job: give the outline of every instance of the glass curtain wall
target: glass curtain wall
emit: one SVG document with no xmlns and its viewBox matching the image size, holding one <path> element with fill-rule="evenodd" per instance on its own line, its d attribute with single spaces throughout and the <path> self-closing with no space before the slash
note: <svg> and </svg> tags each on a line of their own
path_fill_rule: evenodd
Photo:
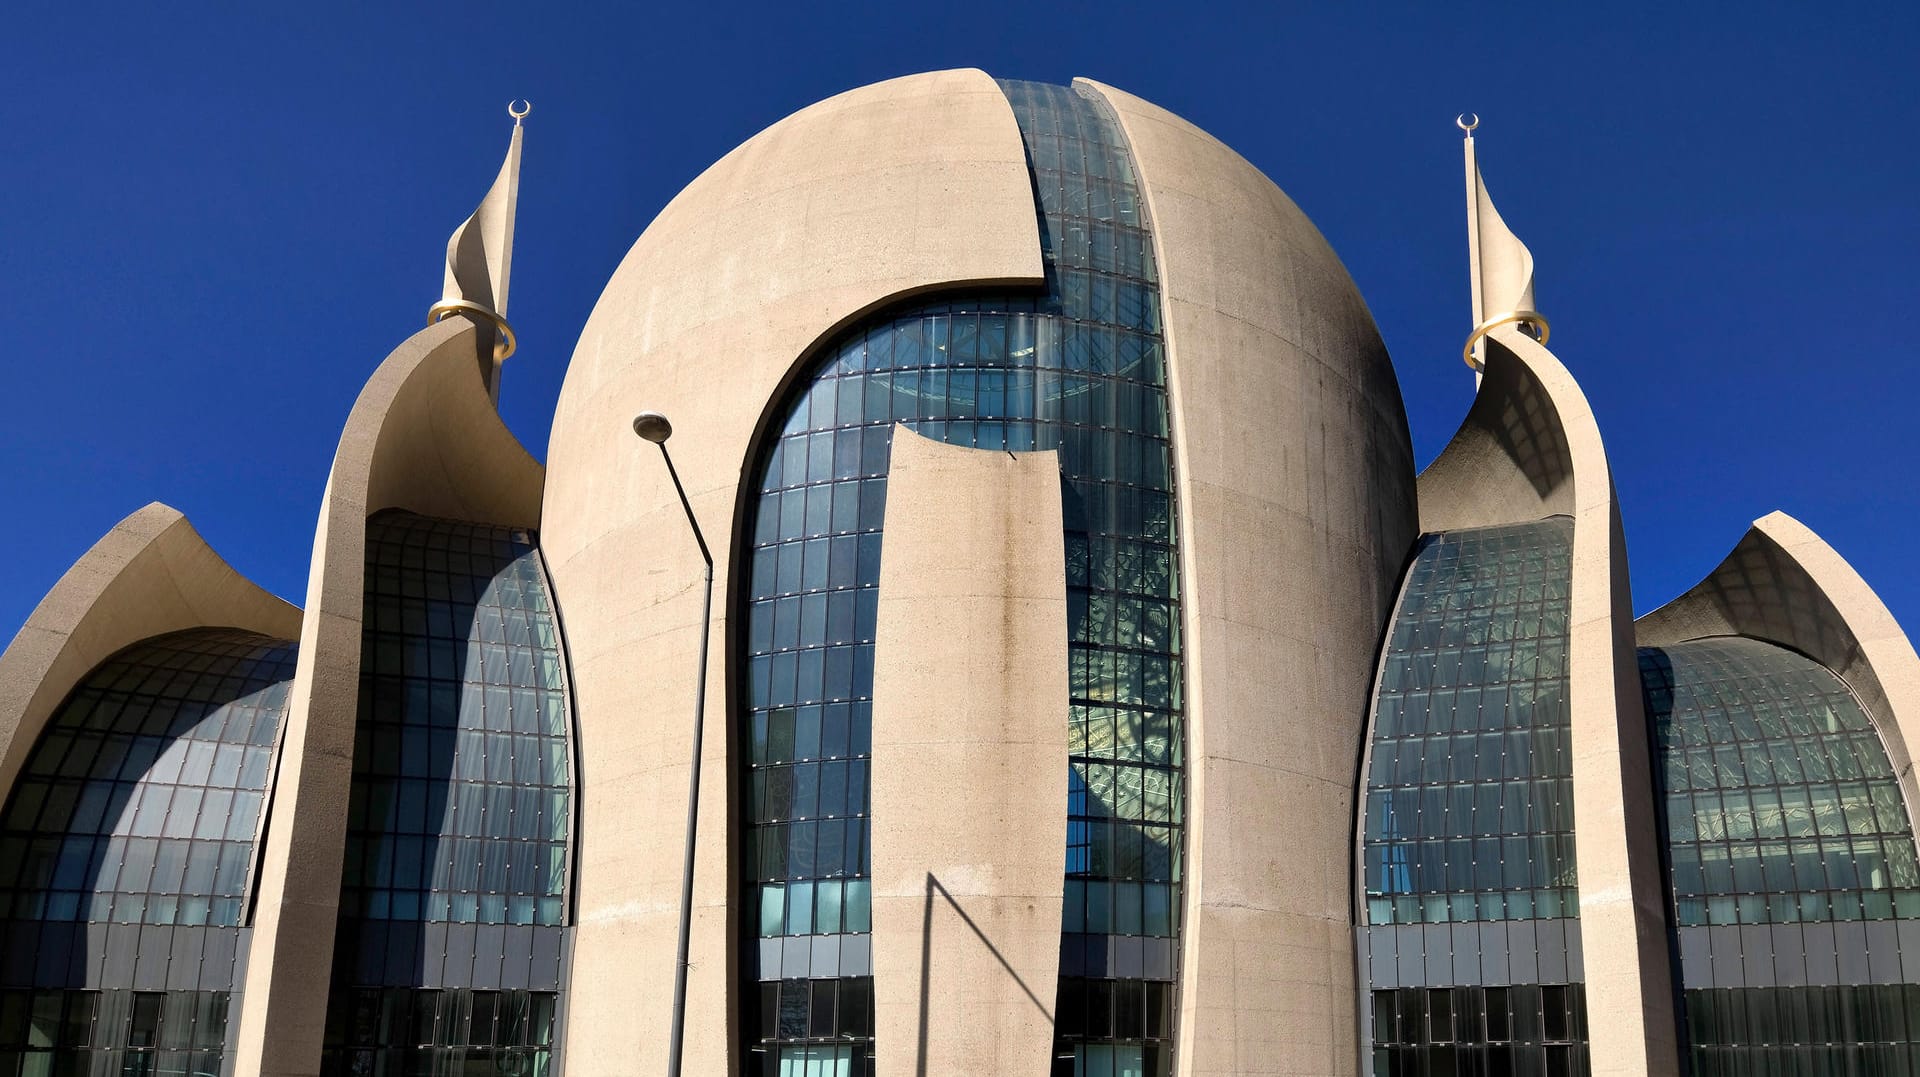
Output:
<svg viewBox="0 0 1920 1077">
<path fill-rule="evenodd" d="M 294 668 L 294 643 L 228 629 L 205 629 L 160 636 L 123 651 L 94 670 L 56 711 L 38 740 L 0 816 L 0 1064 L 0 1074 L 101 1073 L 226 1073 L 229 1024 L 248 938 L 250 885 L 267 789 Z"/>
<path fill-rule="evenodd" d="M 1380 1077 L 1473 1074 L 1586 1074 L 1586 1017 L 1579 945 L 1567 704 L 1567 652 L 1572 521 L 1557 517 L 1536 522 L 1432 534 L 1422 538 L 1389 630 L 1370 737 L 1362 840 L 1363 932 L 1371 1014 L 1372 1072 Z"/>
<path fill-rule="evenodd" d="M 1920 870 L 1907 806 L 1880 738 L 1854 695 L 1830 670 L 1797 653 L 1757 640 L 1726 636 L 1640 650 L 1640 662 L 1662 791 L 1690 1060 L 1695 1077 L 1776 1073 L 1815 1077 L 1920 1073 Z"/>
<path fill-rule="evenodd" d="M 550 1071 L 561 985 L 561 954 L 567 914 L 572 776 L 569 714 L 558 635 L 535 538 L 531 532 L 388 512 L 368 520 L 361 683 L 340 911 L 323 1072 L 359 1075 L 435 1074 L 537 1077 Z"/>
<path fill-rule="evenodd" d="M 872 1019 L 867 793 L 874 632 L 890 439 L 896 421 L 938 441 L 996 451 L 1060 451 L 1070 614 L 1070 697 L 1061 703 L 1070 731 L 1069 819 L 1056 1071 L 1106 1077 L 1169 1073 L 1180 875 L 1183 735 L 1173 488 L 1158 297 L 1150 238 L 1125 142 L 1102 102 L 1065 87 L 1002 82 L 1020 124 L 1034 180 L 1047 278 L 1046 290 L 950 297 L 876 317 L 837 339 L 795 397 L 756 476 L 746 626 L 748 785 L 746 979 L 758 984 L 747 1019 L 750 1073 L 788 1077 L 871 1073 Z"/>
</svg>

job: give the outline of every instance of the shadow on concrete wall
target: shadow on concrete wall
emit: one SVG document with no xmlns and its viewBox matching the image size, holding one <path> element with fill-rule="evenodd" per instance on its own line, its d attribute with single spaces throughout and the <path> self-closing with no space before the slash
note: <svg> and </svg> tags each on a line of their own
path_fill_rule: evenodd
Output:
<svg viewBox="0 0 1920 1077">
<path fill-rule="evenodd" d="M 917 1077 L 927 1077 L 931 965 L 931 942 L 936 894 L 949 907 L 959 920 L 994 958 L 1041 1015 L 1049 1022 L 1054 1021 L 1053 1013 L 1006 959 L 1000 950 L 959 903 L 930 871 L 927 875 L 923 912 L 918 1020 Z"/>
</svg>

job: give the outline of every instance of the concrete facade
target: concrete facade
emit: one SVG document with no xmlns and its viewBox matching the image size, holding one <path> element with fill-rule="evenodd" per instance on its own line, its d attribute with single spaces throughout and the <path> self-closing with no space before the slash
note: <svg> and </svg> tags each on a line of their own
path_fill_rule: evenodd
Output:
<svg viewBox="0 0 1920 1077">
<path fill-rule="evenodd" d="M 156 501 L 123 518 L 61 577 L 0 656 L 0 790 L 10 789 L 53 712 L 87 673 L 120 650 L 151 637 L 192 628 L 226 627 L 243 629 L 282 639 L 293 639 L 300 633 L 300 611 L 244 578 L 208 547 L 181 512 Z"/>
<path fill-rule="evenodd" d="M 681 433 L 670 444 L 696 514 L 715 543 L 716 602 L 695 895 L 686 1072 L 715 1077 L 729 1073 L 739 1049 L 732 790 L 738 673 L 731 644 L 738 588 L 733 535 L 753 491 L 742 485 L 754 463 L 768 417 L 821 342 L 841 326 L 882 304 L 938 288 L 1039 282 L 1042 267 L 1023 145 L 1009 104 L 986 73 L 969 70 L 912 76 L 848 92 L 790 116 L 724 157 L 672 201 L 635 244 L 599 299 L 569 366 L 552 431 L 543 543 L 571 649 L 585 772 L 570 1062 L 593 1072 L 648 1071 L 664 1064 L 664 1043 L 631 1035 L 632 1012 L 667 1014 L 680 876 L 680 827 L 632 825 L 630 789 L 676 790 L 653 811 L 678 821 L 690 740 L 687 704 L 698 636 L 700 564 L 665 470 L 626 431 L 633 414 L 651 408 L 670 414 Z"/>
<path fill-rule="evenodd" d="M 1112 104 L 1131 145 L 1153 229 L 1162 293 L 1181 521 L 1188 716 L 1188 865 L 1182 937 L 1180 1074 L 1347 1074 L 1357 1066 L 1349 878 L 1354 759 L 1358 758 L 1378 641 L 1405 553 L 1416 536 L 1410 441 L 1392 369 L 1367 309 L 1334 253 L 1286 194 L 1234 152 L 1182 119 L 1111 87 L 1087 82 Z"/>
<path fill-rule="evenodd" d="M 1640 619 L 1635 626 L 1640 646 L 1665 646 L 1691 639 L 1723 635 L 1749 636 L 1790 648 L 1829 668 L 1851 688 L 1877 729 L 1911 812 L 1920 802 L 1912 749 L 1920 735 L 1920 656 L 1884 604 L 1846 560 L 1806 525 L 1779 510 L 1755 521 L 1723 562 L 1694 588 Z"/>
<path fill-rule="evenodd" d="M 1063 885 L 1060 864 L 1066 841 L 1068 742 L 1059 702 L 1067 696 L 1067 598 L 1058 458 L 1055 452 L 1009 455 L 935 443 L 900 427 L 894 428 L 879 604 L 873 696 L 872 843 L 876 1061 L 884 1074 L 980 1072 L 1041 1077 L 1051 1072 Z"/>
<path fill-rule="evenodd" d="M 359 695 L 367 517 L 383 509 L 400 508 L 427 515 L 530 528 L 539 525 L 543 470 L 506 429 L 493 408 L 483 374 L 492 368 L 491 344 L 465 316 L 442 321 L 413 335 L 384 360 L 363 389 L 347 421 L 330 472 L 315 539 L 301 639 L 259 882 L 247 1004 L 240 1014 L 235 1073 L 269 1075 L 318 1073 L 332 970 Z"/>
<path fill-rule="evenodd" d="M 640 235 L 601 295 L 571 358 L 543 468 L 499 420 L 493 306 L 415 332 L 376 368 L 347 418 L 321 502 L 303 611 L 262 592 L 217 558 L 177 512 L 155 503 L 127 517 L 65 574 L 0 658 L 0 791 L 10 790 L 51 715 L 86 674 L 125 646 L 177 629 L 222 625 L 300 641 L 255 880 L 249 979 L 236 1001 L 227 1071 L 249 1077 L 314 1077 L 322 1068 L 359 714 L 367 519 L 384 509 L 537 531 L 564 646 L 575 732 L 563 1049 L 553 1067 L 578 1076 L 653 1071 L 666 1061 L 702 568 L 667 471 L 629 429 L 635 412 L 662 410 L 679 430 L 668 445 L 714 556 L 715 593 L 693 898 L 685 1073 L 750 1077 L 753 999 L 745 867 L 747 532 L 783 414 L 837 333 L 908 301 L 987 288 L 1019 298 L 1046 285 L 1029 150 L 1002 87 L 971 69 L 911 76 L 839 94 L 768 127 L 693 180 Z M 1511 324 L 1486 336 L 1484 383 L 1453 442 L 1417 480 L 1399 388 L 1367 307 L 1333 251 L 1287 195 L 1236 153 L 1182 119 L 1107 85 L 1080 80 L 1125 135 L 1152 240 L 1144 287 L 1157 286 L 1174 483 L 1179 689 L 1183 805 L 1172 1074 L 1350 1076 L 1369 1071 L 1368 968 L 1355 965 L 1355 834 L 1373 689 L 1398 582 L 1421 533 L 1568 517 L 1573 527 L 1568 688 L 1580 919 L 1396 925 L 1434 952 L 1519 949 L 1559 932 L 1567 969 L 1490 972 L 1475 983 L 1585 982 L 1591 1073 L 1607 1077 L 1677 1073 L 1679 1047 L 1662 842 L 1635 646 L 1734 634 L 1770 640 L 1818 660 L 1848 682 L 1877 724 L 1910 805 L 1919 803 L 1920 659 L 1885 607 L 1837 553 L 1784 513 L 1764 517 L 1698 587 L 1634 624 L 1622 523 L 1595 415 L 1560 360 Z M 874 1042 L 878 1074 L 1045 1074 L 1056 1065 L 1056 993 L 1062 980 L 1134 979 L 1136 974 L 1063 965 L 1063 858 L 1068 847 L 1070 647 L 1127 649 L 1129 640 L 1073 640 L 1060 456 L 952 448 L 896 426 L 890 451 L 873 657 L 870 831 Z M 504 305 L 520 133 L 500 182 L 449 254 L 485 278 L 447 291 Z"/>
<path fill-rule="evenodd" d="M 1558 358 L 1513 326 L 1491 332 L 1482 385 L 1462 428 L 1420 479 L 1421 523 L 1426 532 L 1530 521 L 1557 514 L 1573 518 L 1568 677 L 1581 944 L 1587 988 L 1590 1056 L 1594 1075 L 1644 1075 L 1677 1073 L 1677 1031 L 1649 747 L 1633 636 L 1632 605 L 1623 530 L 1597 422 L 1582 392 Z"/>
</svg>

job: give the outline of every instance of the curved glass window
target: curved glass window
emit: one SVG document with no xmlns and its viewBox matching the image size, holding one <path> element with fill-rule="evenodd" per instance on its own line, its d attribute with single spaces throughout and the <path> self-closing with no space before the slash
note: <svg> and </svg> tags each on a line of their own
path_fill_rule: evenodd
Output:
<svg viewBox="0 0 1920 1077">
<path fill-rule="evenodd" d="M 1692 1063 L 1699 1077 L 1786 1070 L 1810 1075 L 1914 1072 L 1920 1064 L 1920 874 L 1908 810 L 1879 736 L 1854 695 L 1830 670 L 1795 652 L 1757 640 L 1726 636 L 1640 650 L 1640 665 L 1655 742 Z"/>
<path fill-rule="evenodd" d="M 569 715 L 560 646 L 539 552 L 531 532 L 386 512 L 368 520 L 359 712 L 326 1055 L 328 1073 L 397 1074 L 432 1069 L 540 1074 L 549 1066 L 560 988 L 560 960 L 568 891 L 572 774 Z"/>
<path fill-rule="evenodd" d="M 295 662 L 295 644 L 233 629 L 198 629 L 157 637 L 122 651 L 89 674 L 48 721 L 0 817 L 0 1072 L 203 1072 L 222 1073 L 236 970 L 244 961 L 249 893 L 265 798 Z"/>
<path fill-rule="evenodd" d="M 1578 930 L 1566 679 L 1572 522 L 1560 517 L 1529 523 L 1425 535 L 1407 577 L 1385 647 L 1369 748 L 1362 840 L 1364 938 L 1372 1015 L 1373 1073 L 1448 1072 L 1407 1066 L 1494 1067 L 1486 1072 L 1586 1073 L 1585 1018 Z"/>
<path fill-rule="evenodd" d="M 762 983 L 748 1021 L 751 1074 L 870 1073 L 872 1024 L 867 799 L 874 627 L 891 428 L 898 421 L 935 440 L 999 451 L 1060 450 L 1070 614 L 1070 699 L 1061 701 L 1070 730 L 1069 827 L 1058 1054 L 1082 1072 L 1165 1073 L 1170 1062 L 1171 1021 L 1152 1019 L 1171 1005 L 1180 874 L 1182 730 L 1173 486 L 1159 312 L 1150 241 L 1125 142 L 1101 101 L 1062 87 L 1002 82 L 1024 136 L 1036 189 L 1047 284 L 1045 290 L 953 297 L 896 311 L 854 328 L 832 344 L 792 404 L 757 474 L 745 643 L 748 757 L 747 976 Z"/>
</svg>

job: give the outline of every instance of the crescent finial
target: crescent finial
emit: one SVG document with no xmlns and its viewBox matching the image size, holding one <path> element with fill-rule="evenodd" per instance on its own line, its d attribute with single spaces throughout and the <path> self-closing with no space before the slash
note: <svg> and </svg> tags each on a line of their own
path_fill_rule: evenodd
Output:
<svg viewBox="0 0 1920 1077">
<path fill-rule="evenodd" d="M 1476 113 L 1462 113 L 1456 119 L 1456 125 L 1470 137 L 1472 133 L 1480 123 L 1480 119 Z M 1468 121 L 1471 116 L 1471 122 Z"/>
<path fill-rule="evenodd" d="M 517 99 L 508 103 L 507 111 L 515 120 L 515 126 L 520 126 L 521 122 L 531 111 L 531 104 L 529 100 Z"/>
</svg>

